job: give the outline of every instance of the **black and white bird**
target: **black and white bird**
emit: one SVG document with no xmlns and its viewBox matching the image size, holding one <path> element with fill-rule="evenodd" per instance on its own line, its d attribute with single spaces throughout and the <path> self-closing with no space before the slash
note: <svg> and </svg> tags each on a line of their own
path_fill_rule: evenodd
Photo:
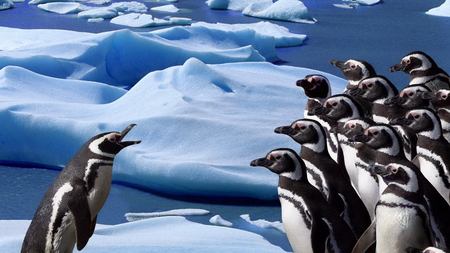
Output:
<svg viewBox="0 0 450 253">
<path fill-rule="evenodd" d="M 442 89 L 450 89 L 450 78 L 448 74 L 443 70 L 439 68 L 435 61 L 428 55 L 423 52 L 419 51 L 415 51 L 410 53 L 403 57 L 400 63 L 396 64 L 389 68 L 389 72 L 402 71 L 410 75 L 409 85 L 423 84 L 428 87 L 432 91 L 436 91 Z"/>
<path fill-rule="evenodd" d="M 383 165 L 385 166 L 391 163 L 405 164 L 411 167 L 417 166 L 406 158 L 406 157 L 402 151 L 402 143 L 397 133 L 391 125 L 383 124 L 379 125 L 375 125 L 366 129 L 363 135 L 354 136 L 354 140 L 366 143 L 370 147 L 377 151 L 376 158 L 376 165 Z M 424 194 L 429 206 L 431 226 L 435 237 L 435 242 L 438 247 L 448 248 L 450 241 L 450 216 L 448 215 L 450 212 L 450 206 L 447 202 L 431 183 L 421 173 L 416 175 L 422 178 L 425 192 Z M 384 190 L 380 182 L 380 189 Z"/>
<path fill-rule="evenodd" d="M 421 172 L 412 164 L 408 162 L 406 163 L 392 163 L 385 166 L 377 165 L 370 166 L 368 170 L 378 175 L 383 179 L 387 186 L 381 195 L 375 210 L 376 215 L 375 220 L 371 226 L 359 240 L 352 253 L 363 253 L 371 244 L 376 243 L 376 253 L 395 252 L 403 252 L 408 247 L 425 248 L 434 244 L 434 237 L 430 228 L 429 215 L 429 207 L 424 195 L 424 189 L 422 179 L 418 174 Z"/>
<path fill-rule="evenodd" d="M 430 90 L 427 86 L 420 84 L 416 85 L 412 85 L 408 86 L 402 89 L 398 95 L 391 98 L 385 100 L 385 105 L 396 106 L 403 108 L 407 110 L 415 109 L 428 108 L 432 109 L 433 107 L 432 103 L 428 100 L 423 97 L 423 93 L 430 92 Z"/>
<path fill-rule="evenodd" d="M 434 247 L 428 247 L 424 249 L 420 249 L 412 247 L 408 247 L 406 250 L 407 253 L 449 253 L 450 251 L 449 249 L 438 248 Z"/>
<path fill-rule="evenodd" d="M 324 102 L 326 98 L 330 97 L 332 93 L 331 88 L 330 82 L 325 76 L 318 74 L 312 74 L 310 75 L 306 75 L 303 79 L 297 80 L 296 85 L 304 89 L 305 95 L 309 98 L 305 108 L 304 115 L 305 118 L 312 117 L 308 115 L 308 111 L 313 108 L 320 106 Z"/>
<path fill-rule="evenodd" d="M 443 90 L 445 89 L 434 92 L 425 92 L 421 94 L 424 99 L 430 100 L 440 120 L 443 134 L 446 140 L 450 142 L 450 90 Z"/>
<path fill-rule="evenodd" d="M 346 121 L 344 125 L 333 128 L 331 131 L 337 133 L 339 138 L 339 142 L 344 158 L 345 166 L 354 187 L 356 189 L 368 211 L 371 218 L 373 221 L 375 206 L 379 199 L 380 192 L 379 188 L 378 177 L 364 168 L 366 168 L 375 162 L 376 151 L 368 146 L 351 140 L 349 139 L 356 135 L 363 134 L 366 128 L 376 124 L 371 118 L 359 117 Z"/>
<path fill-rule="evenodd" d="M 332 60 L 331 59 L 330 64 L 340 69 L 342 73 L 349 82 L 346 88 L 346 90 L 352 89 L 357 87 L 358 83 L 365 78 L 372 77 L 376 76 L 376 72 L 373 66 L 369 63 L 362 60 L 350 59 L 346 61 Z"/>
<path fill-rule="evenodd" d="M 324 128 L 326 132 L 328 143 L 327 147 L 330 154 L 333 159 L 343 166 L 342 157 L 338 157 L 343 155 L 340 150 L 337 137 L 335 133 L 330 133 L 330 129 L 334 127 L 338 126 L 338 124 L 344 124 L 347 120 L 358 117 L 362 117 L 363 113 L 361 107 L 350 96 L 343 94 L 332 96 L 325 100 L 321 106 L 309 110 L 308 115 L 315 115 L 321 119 Z"/>
<path fill-rule="evenodd" d="M 450 163 L 450 156 L 447 154 L 450 149 L 450 144 L 443 136 L 439 118 L 434 111 L 427 109 L 418 109 L 414 110 L 410 110 L 403 118 L 399 118 L 390 122 L 393 124 L 400 124 L 406 126 L 418 134 L 417 145 L 417 155 L 416 159 L 423 174 L 431 184 L 433 184 L 443 197 L 450 203 L 450 173 L 449 169 Z"/>
<path fill-rule="evenodd" d="M 275 133 L 285 134 L 289 136 L 298 143 L 301 144 L 300 158 L 304 161 L 307 169 L 308 181 L 312 183 L 316 188 L 320 190 L 329 203 L 334 207 L 354 232 L 355 235 L 358 239 L 371 223 L 371 219 L 367 210 L 364 204 L 351 184 L 348 175 L 344 174 L 339 165 L 330 157 L 326 147 L 326 140 L 325 131 L 317 121 L 306 119 L 301 119 L 294 122 L 289 126 L 279 127 L 275 129 Z"/>
<path fill-rule="evenodd" d="M 58 175 L 46 192 L 37 209 L 25 236 L 22 246 L 21 253 L 44 252 L 72 252 L 76 243 L 78 250 L 82 250 L 92 235 L 96 224 L 97 215 L 104 204 L 110 191 L 113 163 L 115 156 L 124 148 L 141 142 L 139 141 L 122 141 L 127 134 L 135 125 L 131 124 L 121 132 L 110 132 L 97 135 L 84 144 Z"/>
<path fill-rule="evenodd" d="M 265 157 L 253 160 L 250 165 L 253 166 L 262 166 L 279 175 L 278 190 L 278 194 L 281 205 L 282 221 L 289 241 L 295 253 L 351 252 L 356 242 L 356 238 L 347 223 L 341 218 L 336 210 L 326 201 L 321 192 L 308 182 L 306 174 L 306 168 L 302 159 L 292 149 L 276 149 L 269 152 Z"/>
</svg>

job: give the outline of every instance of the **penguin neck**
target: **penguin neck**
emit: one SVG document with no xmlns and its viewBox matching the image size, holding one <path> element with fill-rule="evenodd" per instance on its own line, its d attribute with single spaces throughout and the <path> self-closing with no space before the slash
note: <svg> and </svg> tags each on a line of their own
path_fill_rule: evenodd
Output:
<svg viewBox="0 0 450 253">
<path fill-rule="evenodd" d="M 380 202 L 390 203 L 391 201 L 395 203 L 397 203 L 394 196 L 399 197 L 408 201 L 412 203 L 416 203 L 420 202 L 419 199 L 423 198 L 424 190 L 417 183 L 408 183 L 408 185 L 403 185 L 396 183 L 392 183 L 391 181 L 383 192 L 381 199 L 380 197 Z"/>
<path fill-rule="evenodd" d="M 320 145 L 314 144 L 303 144 L 301 149 L 300 152 L 300 156 L 303 160 L 304 158 L 302 157 L 306 157 L 323 156 L 328 155 L 329 157 L 328 149 L 327 151 L 325 140 L 323 140 L 324 143 Z"/>
<path fill-rule="evenodd" d="M 443 137 L 442 131 L 440 127 L 434 127 L 434 129 L 430 131 L 425 131 L 417 133 L 418 139 L 418 143 L 419 141 L 420 140 L 425 140 L 429 139 L 434 140 L 438 140 L 442 141 Z"/>
<path fill-rule="evenodd" d="M 294 170 L 287 172 L 283 172 L 279 174 L 279 178 L 280 182 L 283 180 L 295 181 L 299 181 L 299 182 L 303 181 L 307 181 L 306 174 L 306 169 L 304 170 L 298 161 L 295 161 L 295 166 Z"/>
</svg>

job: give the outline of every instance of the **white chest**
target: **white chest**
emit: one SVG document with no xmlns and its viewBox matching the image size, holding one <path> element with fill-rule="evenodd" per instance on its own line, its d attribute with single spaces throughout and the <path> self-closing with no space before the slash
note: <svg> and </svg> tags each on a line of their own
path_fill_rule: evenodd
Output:
<svg viewBox="0 0 450 253">
<path fill-rule="evenodd" d="M 112 179 L 112 165 L 103 165 L 98 168 L 94 186 L 88 193 L 87 197 L 89 206 L 90 207 L 91 217 L 94 218 L 98 213 L 105 203 L 110 191 Z"/>
</svg>

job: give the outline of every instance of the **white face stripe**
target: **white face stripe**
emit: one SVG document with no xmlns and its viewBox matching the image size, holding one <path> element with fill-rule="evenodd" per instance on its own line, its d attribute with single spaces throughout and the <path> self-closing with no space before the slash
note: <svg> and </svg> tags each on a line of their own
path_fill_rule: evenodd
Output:
<svg viewBox="0 0 450 253">
<path fill-rule="evenodd" d="M 290 156 L 295 163 L 295 170 L 291 172 L 284 172 L 279 174 L 279 176 L 281 176 L 289 178 L 296 181 L 301 179 L 303 175 L 302 172 L 302 170 L 306 168 L 302 168 L 301 169 L 301 164 L 300 164 L 295 156 L 290 152 L 282 150 L 277 150 L 272 152 L 268 155 L 275 154 L 282 156 L 286 154 Z"/>
<path fill-rule="evenodd" d="M 359 115 L 359 112 L 355 104 L 352 100 L 347 97 L 341 96 L 343 97 L 340 97 L 341 100 L 346 102 L 353 110 L 351 111 L 353 112 L 351 116 L 344 118 L 339 119 L 338 122 L 345 122 L 349 120 L 349 119 L 356 118 L 361 116 L 363 115 Z"/>
<path fill-rule="evenodd" d="M 407 115 L 410 113 L 416 113 L 422 115 L 427 114 L 432 121 L 433 125 L 433 129 L 429 131 L 427 131 L 419 132 L 418 135 L 426 136 L 427 137 L 431 139 L 437 139 L 441 136 L 442 132 L 441 126 L 440 124 L 440 120 L 433 115 L 430 111 L 422 109 L 418 109 L 414 110 L 410 110 Z"/>
<path fill-rule="evenodd" d="M 432 67 L 432 65 L 428 58 L 421 54 L 412 54 L 403 58 L 403 60 L 410 60 L 412 57 L 420 59 L 422 62 L 422 63 L 421 67 L 412 70 L 426 70 Z"/>
<path fill-rule="evenodd" d="M 100 155 L 107 157 L 114 158 L 116 154 L 112 154 L 104 152 L 99 149 L 99 144 L 100 144 L 106 139 L 117 134 L 118 133 L 108 133 L 110 134 L 106 134 L 93 141 L 89 146 L 89 150 L 94 153 Z"/>
<path fill-rule="evenodd" d="M 45 251 L 46 253 L 50 253 L 52 250 L 52 243 L 53 239 L 52 234 L 53 230 L 53 226 L 55 222 L 61 202 L 65 194 L 68 193 L 73 190 L 73 188 L 69 182 L 67 182 L 57 190 L 52 200 L 52 211 L 51 213 L 49 225 L 46 238 L 46 242 Z"/>
<path fill-rule="evenodd" d="M 300 120 L 296 122 L 303 124 L 307 126 L 313 126 L 319 138 L 318 142 L 315 144 L 309 144 L 311 143 L 302 144 L 306 147 L 318 153 L 323 151 L 326 147 L 326 137 L 324 136 L 324 132 L 322 128 L 317 124 L 313 122 L 309 121 Z"/>
<path fill-rule="evenodd" d="M 413 172 L 411 168 L 408 167 L 401 164 L 393 163 L 392 163 L 387 166 L 392 166 L 396 168 L 402 167 L 401 168 L 406 172 L 410 179 L 408 183 L 406 185 L 397 183 L 395 182 L 389 184 L 394 184 L 400 187 L 406 191 L 411 192 L 417 192 L 419 189 L 419 182 L 417 178 L 417 175 Z"/>
<path fill-rule="evenodd" d="M 351 63 L 352 63 L 358 67 L 360 67 L 362 71 L 363 77 L 367 77 L 369 76 L 369 72 L 365 65 L 358 61 L 350 59 L 351 60 L 346 61 L 346 63 L 344 64 Z"/>
</svg>

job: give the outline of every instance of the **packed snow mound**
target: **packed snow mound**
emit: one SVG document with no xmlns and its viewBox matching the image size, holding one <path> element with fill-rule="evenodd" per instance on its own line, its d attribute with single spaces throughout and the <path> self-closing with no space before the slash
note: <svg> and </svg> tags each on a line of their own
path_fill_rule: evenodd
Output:
<svg viewBox="0 0 450 253">
<path fill-rule="evenodd" d="M 450 17 L 450 0 L 446 0 L 443 4 L 438 7 L 430 9 L 430 10 L 426 12 L 426 14 L 438 16 Z"/>
<path fill-rule="evenodd" d="M 285 251 L 279 247 L 271 244 L 263 237 L 254 233 L 222 226 L 205 225 L 189 221 L 182 217 L 160 217 L 150 219 L 116 225 L 104 225 L 98 224 L 93 235 L 82 252 L 85 253 L 104 253 L 127 252 L 139 253 L 152 252 L 206 252 L 228 253 L 232 252 L 265 253 L 284 253 Z M 0 247 L 3 252 L 20 252 L 22 241 L 29 225 L 30 221 L 5 220 L 0 220 L 0 239 Z"/>
<path fill-rule="evenodd" d="M 144 33 L 138 33 L 127 30 L 121 30 L 95 34 L 64 31 L 60 33 L 50 30 L 25 30 L 0 27 L 0 68 L 11 65 L 24 67 L 34 72 L 53 77 L 62 78 L 95 81 L 123 87 L 133 85 L 148 73 L 152 71 L 164 69 L 168 67 L 183 64 L 188 58 L 195 57 L 206 63 L 217 63 L 276 60 L 276 51 L 273 37 L 266 36 L 253 30 L 245 32 L 197 27 L 195 31 L 179 27 L 173 27 L 168 30 Z M 33 34 L 40 35 L 35 37 L 30 36 Z"/>
<path fill-rule="evenodd" d="M 91 7 L 78 3 L 72 2 L 53 2 L 51 3 L 40 4 L 39 3 L 38 8 L 51 12 L 54 12 L 59 14 L 78 13 L 78 12 L 87 10 Z"/>
<path fill-rule="evenodd" d="M 2 10 L 9 9 L 14 7 L 14 2 L 10 0 L 0 0 L 0 10 Z"/>
<path fill-rule="evenodd" d="M 306 100 L 302 90 L 295 85 L 296 81 L 308 74 L 320 72 L 314 70 L 285 66 L 278 66 L 264 62 L 237 63 L 208 65 L 195 58 L 191 58 L 182 65 L 152 72 L 145 76 L 129 91 L 122 96 L 120 92 L 109 98 L 120 97 L 114 101 L 106 104 L 78 103 L 74 101 L 96 89 L 110 91 L 110 87 L 100 84 L 94 89 L 94 83 L 88 83 L 78 92 L 74 90 L 70 92 L 75 97 L 66 103 L 64 94 L 68 86 L 78 87 L 79 81 L 68 80 L 62 85 L 55 85 L 55 81 L 27 82 L 17 88 L 13 88 L 28 71 L 15 67 L 4 68 L 2 78 L 4 90 L 12 89 L 9 93 L 0 92 L 0 116 L 7 123 L 1 125 L 0 160 L 62 167 L 88 139 L 101 132 L 122 130 L 132 122 L 138 125 L 126 136 L 131 140 L 143 140 L 140 144 L 123 149 L 115 159 L 113 179 L 118 182 L 168 194 L 219 197 L 268 199 L 277 200 L 277 176 L 264 168 L 254 168 L 249 165 L 250 161 L 264 155 L 270 150 L 281 147 L 299 149 L 299 145 L 288 138 L 272 133 L 276 127 L 288 124 L 302 116 Z M 343 90 L 346 81 L 322 72 L 329 78 L 335 90 Z M 23 92 L 28 92 L 40 100 L 27 99 Z M 9 72 L 18 72 L 13 75 Z"/>
<path fill-rule="evenodd" d="M 191 19 L 187 18 L 183 18 L 171 17 L 164 19 L 154 18 L 151 14 L 132 13 L 128 13 L 130 14 L 121 15 L 112 19 L 111 18 L 111 23 L 130 27 L 150 27 L 154 26 L 173 25 L 185 25 L 190 23 Z"/>
<path fill-rule="evenodd" d="M 272 2 L 272 0 L 207 0 L 206 3 L 211 9 L 221 9 L 223 10 L 227 9 L 237 11 L 242 11 L 248 6 L 251 4 L 260 2 L 264 1 L 268 2 Z"/>
<path fill-rule="evenodd" d="M 303 23 L 315 23 L 316 21 L 309 13 L 307 7 L 301 1 L 297 0 L 279 0 L 273 3 L 269 1 L 264 1 L 251 4 L 245 8 L 242 12 L 245 15 L 261 18 L 271 19 Z"/>
</svg>

